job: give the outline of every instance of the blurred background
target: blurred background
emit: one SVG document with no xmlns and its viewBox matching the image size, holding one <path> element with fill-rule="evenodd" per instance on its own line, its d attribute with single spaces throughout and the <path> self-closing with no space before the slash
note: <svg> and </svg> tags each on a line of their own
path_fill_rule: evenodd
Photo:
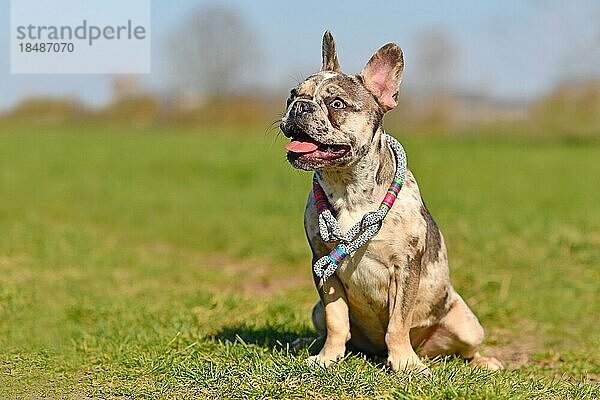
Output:
<svg viewBox="0 0 600 400">
<path fill-rule="evenodd" d="M 85 121 L 146 125 L 249 125 L 266 128 L 280 116 L 289 89 L 318 69 L 320 61 L 320 39 L 326 29 L 332 30 L 337 41 L 341 65 L 346 73 L 358 73 L 374 51 L 386 42 L 395 41 L 404 49 L 406 65 L 399 106 L 387 119 L 388 130 L 401 127 L 419 132 L 468 133 L 495 133 L 573 137 L 598 137 L 600 129 L 600 3 L 594 0 L 459 1 L 379 2 L 375 5 L 354 1 L 343 3 L 305 1 L 300 4 L 274 1 L 257 2 L 242 0 L 214 2 L 179 0 L 152 3 L 152 73 L 147 75 L 10 75 L 7 57 L 0 60 L 0 118 L 4 121 L 20 121 L 60 124 Z M 8 54 L 9 3 L 0 3 L 1 26 L 0 53 Z"/>
<path fill-rule="evenodd" d="M 269 350 L 314 334 L 309 313 L 316 300 L 302 218 L 312 174 L 294 169 L 285 161 L 285 139 L 277 127 L 290 89 L 320 68 L 323 31 L 333 31 L 343 71 L 358 74 L 372 54 L 388 41 L 403 47 L 406 65 L 398 106 L 385 117 L 385 128 L 402 142 L 425 201 L 443 232 L 449 252 L 453 284 L 480 319 L 487 333 L 484 351 L 520 371 L 503 380 L 467 372 L 460 360 L 432 368 L 446 378 L 418 383 L 438 391 L 431 398 L 522 398 L 598 398 L 600 351 L 598 285 L 600 276 L 600 0 L 305 1 L 299 2 L 241 0 L 212 2 L 186 0 L 152 1 L 152 73 L 145 75 L 18 75 L 9 73 L 9 0 L 0 0 L 0 375 L 0 398 L 169 398 L 180 392 L 182 398 L 231 398 L 234 391 L 278 398 L 300 397 L 326 390 L 333 398 L 374 397 L 375 389 L 393 391 L 398 382 L 372 362 L 352 356 L 348 369 L 325 386 L 321 374 L 296 373 L 284 366 L 293 361 L 302 372 L 307 349 L 293 356 Z"/>
</svg>

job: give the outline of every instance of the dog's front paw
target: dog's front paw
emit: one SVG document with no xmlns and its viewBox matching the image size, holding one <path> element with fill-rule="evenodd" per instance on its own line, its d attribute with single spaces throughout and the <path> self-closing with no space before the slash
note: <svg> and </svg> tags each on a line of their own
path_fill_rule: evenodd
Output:
<svg viewBox="0 0 600 400">
<path fill-rule="evenodd" d="M 342 359 L 344 357 L 344 353 L 339 353 L 332 356 L 321 354 L 311 356 L 306 360 L 306 364 L 312 367 L 319 367 L 326 368 Z"/>
<path fill-rule="evenodd" d="M 396 372 L 407 371 L 411 371 L 419 373 L 425 376 L 431 376 L 431 372 L 416 355 L 412 357 L 408 357 L 398 358 L 389 356 L 386 362 L 386 365 Z"/>
</svg>

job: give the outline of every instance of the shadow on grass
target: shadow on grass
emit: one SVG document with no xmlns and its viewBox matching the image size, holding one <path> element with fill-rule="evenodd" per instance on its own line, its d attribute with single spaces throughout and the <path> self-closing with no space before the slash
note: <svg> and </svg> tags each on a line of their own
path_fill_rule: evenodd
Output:
<svg viewBox="0 0 600 400">
<path fill-rule="evenodd" d="M 243 326 L 226 327 L 212 337 L 214 339 L 234 343 L 251 344 L 266 348 L 277 349 L 288 349 L 292 352 L 296 353 L 308 348 L 311 353 L 319 350 L 323 342 L 314 331 L 307 329 L 292 329 L 282 326 L 275 326 L 253 327 L 242 325 Z"/>
<path fill-rule="evenodd" d="M 232 343 L 247 344 L 251 344 L 266 348 L 279 350 L 284 349 L 288 349 L 293 355 L 301 352 L 308 349 L 309 354 L 314 355 L 318 353 L 324 344 L 324 338 L 319 337 L 315 331 L 308 329 L 299 329 L 295 330 L 279 326 L 269 326 L 259 327 L 240 326 L 236 327 L 226 327 L 211 338 Z M 384 359 L 384 354 L 374 354 L 365 352 L 355 347 L 349 342 L 346 346 L 348 351 L 352 354 L 361 355 L 374 362 L 378 363 L 382 363 Z"/>
<path fill-rule="evenodd" d="M 308 329 L 290 329 L 287 327 L 277 326 L 252 327 L 243 325 L 245 326 L 226 327 L 212 337 L 213 339 L 243 345 L 250 344 L 274 350 L 283 350 L 287 349 L 290 353 L 296 355 L 306 350 L 310 355 L 314 355 L 318 353 L 324 344 L 324 338 L 320 338 L 315 331 Z M 364 358 L 375 365 L 384 366 L 387 355 L 384 353 L 374 353 L 366 352 L 356 347 L 350 342 L 346 344 L 347 356 L 353 355 Z M 444 363 L 456 360 L 466 361 L 459 357 L 454 355 L 434 357 L 433 363 Z"/>
</svg>

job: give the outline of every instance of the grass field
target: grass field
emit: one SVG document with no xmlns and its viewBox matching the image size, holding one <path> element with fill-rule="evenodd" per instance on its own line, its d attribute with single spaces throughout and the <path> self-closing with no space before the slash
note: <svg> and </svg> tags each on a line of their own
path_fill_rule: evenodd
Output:
<svg viewBox="0 0 600 400">
<path fill-rule="evenodd" d="M 0 398 L 251 398 L 546 399 L 592 399 L 600 397 L 600 283 L 600 145 L 596 142 L 533 141 L 529 139 L 413 136 L 395 132 L 405 147 L 425 200 L 445 235 L 448 245 L 454 285 L 479 317 L 487 331 L 484 352 L 502 358 L 509 370 L 493 374 L 471 369 L 458 359 L 426 360 L 434 376 L 428 379 L 392 373 L 382 368 L 382 360 L 352 354 L 330 370 L 312 370 L 302 362 L 318 345 L 296 351 L 288 346 L 295 338 L 314 336 L 309 313 L 317 297 L 310 274 L 309 255 L 302 227 L 302 214 L 311 176 L 291 169 L 284 160 L 284 140 L 262 130 L 238 132 L 217 129 L 203 132 L 170 129 L 135 132 L 117 129 L 72 127 L 68 129 L 0 129 Z"/>
</svg>

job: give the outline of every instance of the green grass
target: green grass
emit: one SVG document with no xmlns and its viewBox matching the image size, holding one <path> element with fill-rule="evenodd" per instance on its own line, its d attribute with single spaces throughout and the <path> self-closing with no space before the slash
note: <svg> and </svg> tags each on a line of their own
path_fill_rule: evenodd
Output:
<svg viewBox="0 0 600 400">
<path fill-rule="evenodd" d="M 284 160 L 282 140 L 260 130 L 239 132 L 217 129 L 201 132 L 171 129 L 130 132 L 117 128 L 77 127 L 68 128 L 4 129 L 0 136 L 0 398 L 299 398 L 498 399 L 599 398 L 600 296 L 600 145 L 596 142 L 567 143 L 510 138 L 424 137 L 396 134 L 407 148 L 409 161 L 429 207 L 444 232 L 449 250 L 454 285 L 480 318 L 488 333 L 484 351 L 502 358 L 510 369 L 496 374 L 470 369 L 459 359 L 426 360 L 434 375 L 430 380 L 384 370 L 381 360 L 353 354 L 329 370 L 311 370 L 302 362 L 318 345 L 293 351 L 289 345 L 295 338 L 313 336 L 309 313 L 316 298 L 302 226 L 302 214 L 311 176 L 291 169 Z"/>
</svg>

